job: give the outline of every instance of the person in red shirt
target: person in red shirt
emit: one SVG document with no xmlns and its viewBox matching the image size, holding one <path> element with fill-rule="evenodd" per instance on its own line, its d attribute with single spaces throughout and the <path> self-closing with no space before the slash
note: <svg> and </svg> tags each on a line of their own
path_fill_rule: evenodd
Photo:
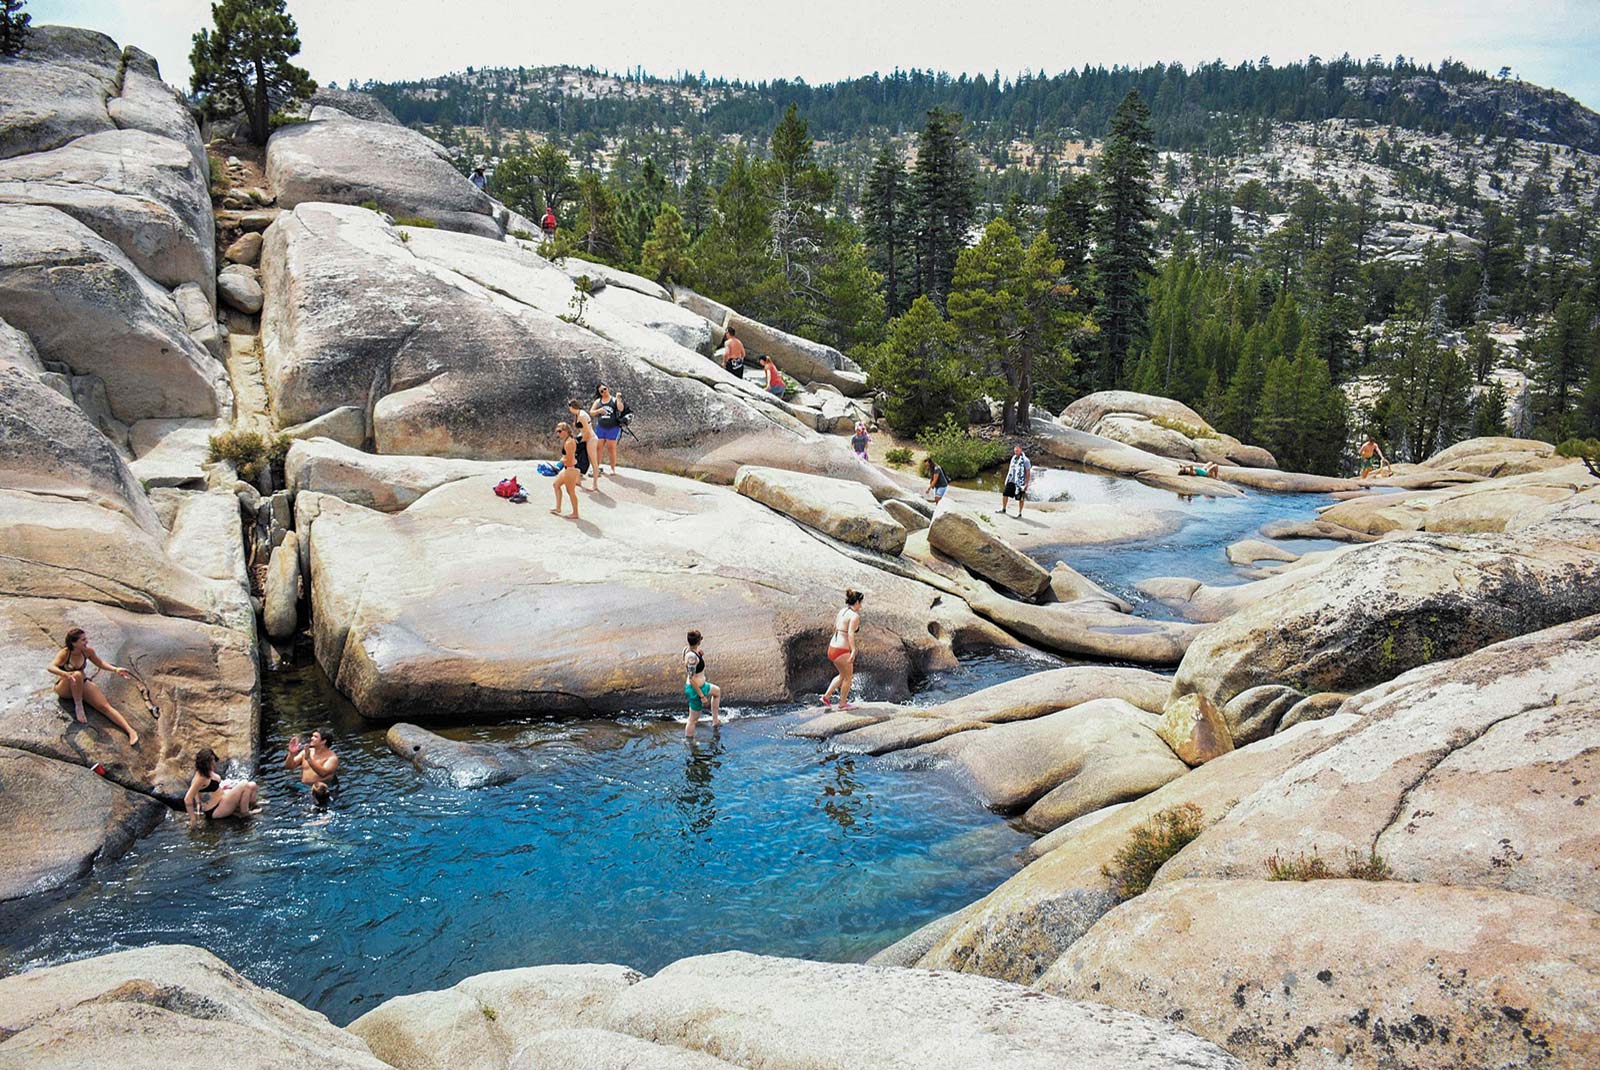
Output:
<svg viewBox="0 0 1600 1070">
<path fill-rule="evenodd" d="M 547 239 L 553 239 L 557 228 L 557 219 L 552 207 L 547 206 L 547 210 L 542 219 L 541 225 Z"/>
<path fill-rule="evenodd" d="M 764 355 L 760 358 L 767 377 L 767 390 L 776 397 L 782 397 L 786 395 L 787 386 L 779 369 L 769 356 Z"/>
</svg>

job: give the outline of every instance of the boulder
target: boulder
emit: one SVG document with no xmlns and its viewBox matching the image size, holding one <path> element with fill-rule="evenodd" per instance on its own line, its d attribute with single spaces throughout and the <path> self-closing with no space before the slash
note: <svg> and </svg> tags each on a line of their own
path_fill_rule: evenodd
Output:
<svg viewBox="0 0 1600 1070">
<path fill-rule="evenodd" d="M 0 841 L 0 902 L 47 891 L 87 875 L 95 861 L 120 858 L 134 840 L 156 827 L 167 809 L 160 801 L 127 790 L 84 767 L 0 745 L 0 825 L 7 833 Z M 5 1049 L 0 1046 L 0 1062 L 4 1061 Z"/>
<path fill-rule="evenodd" d="M 889 479 L 857 463 L 842 444 L 823 439 L 767 404 L 753 385 L 738 384 L 708 360 L 671 342 L 666 336 L 595 310 L 591 327 L 562 321 L 573 286 L 558 269 L 517 243 L 491 242 L 449 232 L 417 230 L 408 244 L 371 211 L 331 205 L 307 205 L 284 217 L 267 235 L 262 264 L 268 299 L 262 318 L 264 367 L 279 427 L 303 423 L 341 406 L 366 411 L 377 451 L 485 458 L 546 458 L 554 452 L 553 427 L 572 395 L 591 396 L 594 384 L 604 379 L 640 413 L 622 450 L 624 462 L 730 480 L 740 464 L 753 463 L 852 477 L 891 490 Z M 549 421 L 533 424 L 527 414 L 543 412 Z"/>
<path fill-rule="evenodd" d="M 1467 653 L 1501 640 L 1600 611 L 1600 520 L 1553 520 L 1514 533 L 1475 535 L 1419 535 L 1349 548 L 1320 567 L 1273 578 L 1290 582 L 1201 633 L 1190 646 L 1175 677 L 1174 696 L 1198 691 L 1224 710 L 1235 742 L 1250 742 L 1273 730 L 1272 721 L 1258 717 L 1261 704 L 1240 706 L 1235 697 L 1265 684 L 1309 694 L 1322 691 L 1355 691 L 1395 677 L 1414 666 Z M 1278 700 L 1261 691 L 1257 698 Z"/>
<path fill-rule="evenodd" d="M 1205 695 L 1188 694 L 1168 702 L 1155 731 L 1178 757 L 1191 767 L 1201 765 L 1234 749 L 1226 720 Z"/>
<path fill-rule="evenodd" d="M 720 332 L 724 329 L 730 317 L 734 314 L 731 308 L 685 287 L 675 286 L 673 293 L 674 302 L 713 323 Z M 726 336 L 719 334 L 717 345 L 721 347 Z"/>
<path fill-rule="evenodd" d="M 1002 724 L 981 731 L 960 733 L 915 749 L 915 756 L 952 762 L 988 806 L 1003 813 L 1021 813 L 1020 825 L 1044 833 L 1072 819 L 1106 805 L 1145 795 L 1188 770 L 1153 731 L 1158 718 L 1119 699 L 1097 699 L 1039 718 Z"/>
<path fill-rule="evenodd" d="M 1192 876 L 1258 877 L 1271 853 L 1291 857 L 1315 851 L 1338 865 L 1348 849 L 1362 855 L 1375 848 L 1401 880 L 1489 887 L 1568 900 L 1589 910 L 1600 909 L 1600 844 L 1585 804 L 1594 787 L 1594 757 L 1600 745 L 1600 616 L 1486 647 L 1468 656 L 1415 669 L 1394 681 L 1347 699 L 1340 710 L 1363 718 L 1344 738 L 1249 796 L 1173 861 L 1158 880 Z"/>
<path fill-rule="evenodd" d="M 1063 603 L 1088 602 L 1103 605 L 1120 613 L 1132 614 L 1134 606 L 1109 592 L 1065 563 L 1058 560 L 1050 571 L 1050 591 L 1055 601 Z"/>
<path fill-rule="evenodd" d="M 645 277 L 603 264 L 573 256 L 559 258 L 555 263 L 573 281 L 583 278 L 589 279 L 591 294 L 596 294 L 610 288 L 626 290 L 663 303 L 672 303 L 672 296 L 663 286 Z"/>
<path fill-rule="evenodd" d="M 0 979 L 0 1065 L 48 1070 L 125 1070 L 160 1067 L 166 1070 L 208 1070 L 217 1066 L 220 1052 L 236 1053 L 235 1060 L 256 1070 L 286 1070 L 313 1065 L 331 1070 L 393 1070 L 372 1055 L 361 1040 L 332 1025 L 324 1016 L 250 982 L 206 950 L 182 945 L 160 945 L 59 964 Z"/>
<path fill-rule="evenodd" d="M 0 111 L 0 159 L 49 150 L 85 135 L 113 128 L 105 101 L 117 94 L 123 51 L 106 35 L 90 30 L 63 26 L 37 25 L 29 28 L 22 52 L 0 64 L 0 100 L 6 104 Z"/>
<path fill-rule="evenodd" d="M 1294 562 L 1300 556 L 1280 546 L 1257 539 L 1244 539 L 1231 544 L 1226 548 L 1226 555 L 1229 562 L 1237 566 L 1249 566 L 1261 561 Z"/>
<path fill-rule="evenodd" d="M 326 672 L 366 716 L 393 721 L 420 707 L 438 718 L 541 709 L 563 712 L 616 710 L 677 703 L 682 695 L 682 635 L 692 627 L 706 632 L 713 678 L 726 681 L 741 703 L 779 702 L 824 685 L 833 672 L 822 656 L 840 593 L 849 586 L 867 592 L 857 676 L 868 695 L 905 696 L 912 674 L 953 663 L 952 642 L 1006 644 L 1002 635 L 929 587 L 859 564 L 768 509 L 729 490 L 670 476 L 631 471 L 603 482 L 600 495 L 584 495 L 582 522 L 550 516 L 537 483 L 533 501 L 520 506 L 494 497 L 487 482 L 464 480 L 437 487 L 396 516 L 378 513 L 317 495 L 317 515 L 308 521 L 317 657 Z M 597 634 L 627 654 L 617 659 L 589 657 Z"/>
<path fill-rule="evenodd" d="M 1026 555 L 1010 546 L 978 519 L 987 514 L 976 514 L 947 503 L 937 510 L 928 530 L 928 544 L 934 550 L 961 564 L 977 574 L 1028 599 L 1038 598 L 1051 586 L 1051 574 Z"/>
<path fill-rule="evenodd" d="M 497 785 L 517 779 L 535 770 L 540 765 L 532 748 L 517 748 L 496 744 L 468 743 L 450 739 L 411 724 L 401 723 L 390 726 L 386 735 L 386 742 L 393 753 L 422 771 L 437 774 L 456 787 L 463 788 Z"/>
<path fill-rule="evenodd" d="M 669 301 L 645 295 L 633 289 L 614 285 L 608 286 L 592 298 L 596 306 L 620 318 L 662 333 L 678 345 L 708 357 L 716 351 L 715 333 L 711 324 L 701 317 Z"/>
<path fill-rule="evenodd" d="M 433 488 L 469 478 L 488 490 L 505 477 L 516 475 L 531 486 L 537 486 L 534 462 L 480 461 L 370 454 L 323 437 L 298 440 L 291 447 L 285 462 L 285 480 L 291 492 L 313 491 L 332 495 L 350 503 L 383 512 L 402 511 Z"/>
<path fill-rule="evenodd" d="M 1391 531 L 1424 531 L 1444 533 L 1498 532 L 1535 510 L 1560 503 L 1600 483 L 1581 462 L 1558 457 L 1559 465 L 1530 473 L 1414 493 L 1370 495 L 1339 502 L 1321 511 L 1320 520 L 1348 529 L 1380 536 Z"/>
<path fill-rule="evenodd" d="M 258 263 L 263 243 L 262 233 L 257 232 L 245 232 L 227 247 L 224 253 L 225 259 L 232 263 L 252 265 Z"/>
<path fill-rule="evenodd" d="M 225 273 L 217 279 L 218 297 L 229 306 L 237 311 L 252 315 L 261 312 L 265 295 L 259 282 L 247 275 L 235 273 Z"/>
<path fill-rule="evenodd" d="M 198 126 L 182 94 L 163 80 L 154 57 L 138 48 L 130 46 L 123 50 L 120 93 L 106 102 L 108 115 L 119 129 L 138 130 L 183 144 L 194 160 L 202 189 L 209 185 L 209 166 Z"/>
<path fill-rule="evenodd" d="M 395 217 L 426 217 L 443 228 L 499 239 L 502 233 L 492 217 L 493 201 L 453 167 L 448 151 L 427 136 L 402 126 L 358 119 L 332 108 L 317 108 L 311 121 L 284 126 L 273 134 L 267 145 L 266 175 L 282 209 L 319 201 L 350 205 L 373 202 Z"/>
<path fill-rule="evenodd" d="M 112 413 L 124 423 L 154 417 L 215 416 L 224 409 L 228 395 L 224 369 L 190 336 L 170 295 L 149 281 L 120 250 L 71 217 L 53 208 L 29 205 L 0 205 L 0 317 L 29 335 L 42 358 L 63 362 L 77 374 L 93 374 L 105 382 Z"/>
<path fill-rule="evenodd" d="M 736 328 L 738 336 L 745 346 L 750 359 L 755 360 L 764 355 L 770 357 L 786 376 L 808 384 L 819 383 L 835 387 L 848 397 L 859 397 L 866 393 L 866 377 L 858 365 L 831 347 L 796 336 L 738 314 L 734 312 L 725 325 Z"/>
<path fill-rule="evenodd" d="M 1211 623 L 1230 617 L 1245 608 L 1272 599 L 1283 589 L 1308 580 L 1326 569 L 1335 558 L 1348 551 L 1349 547 L 1337 547 L 1331 550 L 1307 553 L 1275 573 L 1244 583 L 1211 585 L 1186 577 L 1155 577 L 1137 582 L 1135 588 L 1151 598 L 1181 612 L 1185 619 L 1202 623 Z"/>
<path fill-rule="evenodd" d="M 319 86 L 308 102 L 311 107 L 325 106 L 333 108 L 357 119 L 399 126 L 403 125 L 378 98 L 369 93 Z"/>
<path fill-rule="evenodd" d="M 347 1029 L 386 1064 L 399 1070 L 504 1070 L 519 1048 L 545 1030 L 596 1025 L 617 998 L 641 977 L 625 967 L 606 965 L 556 965 L 488 972 L 469 977 L 448 989 L 394 997 L 353 1021 Z"/>
<path fill-rule="evenodd" d="M 1323 747 L 1359 720 L 1345 715 L 1279 735 L 1223 755 L 1142 798 L 1115 809 L 1097 811 L 1059 828 L 1034 844 L 1031 863 L 984 898 L 958 912 L 956 921 L 916 964 L 922 968 L 976 973 L 1030 985 L 1118 902 L 1103 869 L 1126 844 L 1135 829 L 1163 810 L 1186 804 L 1197 806 L 1208 825 L 1222 819 L 1239 800 Z"/>
<path fill-rule="evenodd" d="M 1278 540 L 1302 538 L 1342 541 L 1355 543 L 1376 541 L 1378 536 L 1349 529 L 1322 518 L 1308 521 L 1282 520 L 1272 521 L 1262 526 L 1259 531 L 1264 538 Z"/>
<path fill-rule="evenodd" d="M 1463 472 L 1490 477 L 1523 474 L 1569 463 L 1565 458 L 1556 457 L 1554 447 L 1549 443 L 1537 440 L 1502 437 L 1480 437 L 1457 443 L 1435 454 L 1420 464 L 1424 468 Z"/>
<path fill-rule="evenodd" d="M 576 1066 L 587 1070 L 737 1070 L 737 1065 L 703 1053 L 641 1039 L 613 1031 L 588 1028 L 552 1029 L 535 1034 L 527 1043 L 520 1045 L 507 1070 L 570 1070 Z"/>
<path fill-rule="evenodd" d="M 931 523 L 930 519 L 912 505 L 902 500 L 890 498 L 881 503 L 886 512 L 908 532 L 925 531 Z"/>
<path fill-rule="evenodd" d="M 169 289 L 191 281 L 209 292 L 215 268 L 215 233 L 206 172 L 186 144 L 140 130 L 128 129 L 92 133 L 49 151 L 0 160 L 0 203 L 41 205 L 58 209 L 118 248 L 144 274 Z"/>
<path fill-rule="evenodd" d="M 739 469 L 734 482 L 736 491 L 777 511 L 804 525 L 846 542 L 896 556 L 905 547 L 906 529 L 881 506 L 866 487 L 858 483 L 778 469 L 746 465 Z"/>
<path fill-rule="evenodd" d="M 28 338 L 0 320 L 0 487 L 45 496 L 78 498 L 101 508 L 120 512 L 150 535 L 160 534 L 160 524 L 139 481 L 121 455 L 93 425 L 78 406 L 41 381 L 39 360 Z"/>
<path fill-rule="evenodd" d="M 293 637 L 298 622 L 297 613 L 301 583 L 298 538 L 295 532 L 288 531 L 280 544 L 271 551 L 267 571 L 263 601 L 263 620 L 266 634 L 277 641 Z"/>
<path fill-rule="evenodd" d="M 774 1070 L 965 1070 L 979 1066 L 996 1070 L 1080 1070 L 1110 1066 L 1138 1070 L 1176 1066 L 1230 1068 L 1238 1065 L 1225 1051 L 1162 1023 L 1084 1003 L 1059 1000 L 991 979 L 851 964 L 829 964 L 729 952 L 681 960 L 620 993 L 604 1018 L 609 1029 L 684 1049 L 734 1058 L 739 1065 Z"/>
<path fill-rule="evenodd" d="M 1182 461 L 1231 463 L 1245 467 L 1275 469 L 1279 466 L 1271 453 L 1263 448 L 1245 445 L 1232 437 L 1218 433 L 1204 418 L 1187 406 L 1170 399 L 1127 391 L 1114 390 L 1091 393 L 1071 403 L 1058 418 L 1061 425 L 1125 443 L 1141 450 Z"/>
<path fill-rule="evenodd" d="M 252 767 L 257 753 L 259 707 L 253 633 L 144 612 L 132 613 L 108 606 L 46 598 L 0 597 L 0 642 L 9 654 L 0 675 L 0 744 L 83 767 L 103 761 L 112 782 L 175 803 L 182 798 L 192 775 L 194 750 L 210 745 L 223 761 Z M 54 695 L 52 678 L 41 670 L 60 649 L 62 635 L 71 627 L 84 627 L 100 657 L 108 663 L 127 666 L 148 686 L 155 711 L 145 702 L 136 682 L 101 672 L 94 681 L 141 735 L 140 747 L 130 748 L 124 735 L 97 712 L 90 711 L 87 727 L 73 722 L 71 703 Z"/>
<path fill-rule="evenodd" d="M 1152 890 L 1107 915 L 1039 980 L 1038 989 L 1072 998 L 1086 998 L 1158 1019 L 1172 1020 L 1232 1050 L 1253 1065 L 1290 1067 L 1371 1066 L 1414 1068 L 1584 1066 L 1600 1044 L 1600 915 L 1552 900 L 1510 893 L 1409 883 L 1350 881 L 1279 882 L 1189 880 Z"/>
<path fill-rule="evenodd" d="M 168 556 L 199 576 L 217 581 L 218 601 L 223 605 L 227 594 L 233 594 L 233 606 L 221 610 L 221 616 L 237 627 L 253 631 L 249 604 L 250 583 L 243 542 L 239 498 L 231 488 L 221 487 L 207 492 L 178 492 L 180 499 L 171 522 L 166 545 Z"/>
<path fill-rule="evenodd" d="M 210 463 L 210 438 L 228 429 L 225 422 L 202 418 L 152 419 L 137 421 L 130 429 L 130 445 L 137 459 L 130 465 L 132 472 L 146 488 L 169 487 L 200 489 L 207 484 L 207 467 Z"/>
<path fill-rule="evenodd" d="M 307 440 L 324 439 L 359 450 L 365 446 L 367 438 L 366 413 L 362 408 L 355 406 L 342 406 L 303 423 L 284 428 L 281 433 L 290 439 Z"/>
</svg>

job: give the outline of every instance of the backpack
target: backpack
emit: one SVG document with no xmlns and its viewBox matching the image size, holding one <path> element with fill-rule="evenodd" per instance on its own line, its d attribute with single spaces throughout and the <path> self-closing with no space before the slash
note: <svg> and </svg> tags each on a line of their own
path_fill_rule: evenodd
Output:
<svg viewBox="0 0 1600 1070">
<path fill-rule="evenodd" d="M 500 480 L 493 488 L 496 495 L 503 498 L 510 498 L 521 492 L 521 488 L 515 476 Z"/>
<path fill-rule="evenodd" d="M 631 407 L 627 405 L 618 399 L 615 410 L 616 416 L 616 423 L 618 427 L 626 428 L 629 424 L 632 416 Z"/>
</svg>

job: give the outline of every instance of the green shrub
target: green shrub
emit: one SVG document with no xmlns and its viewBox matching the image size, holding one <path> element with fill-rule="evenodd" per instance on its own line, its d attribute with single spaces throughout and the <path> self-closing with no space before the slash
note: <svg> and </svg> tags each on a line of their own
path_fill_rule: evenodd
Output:
<svg viewBox="0 0 1600 1070">
<path fill-rule="evenodd" d="M 425 217 L 396 217 L 393 224 L 397 226 L 429 229 L 435 229 L 439 226 L 436 221 Z"/>
<path fill-rule="evenodd" d="M 531 241 L 535 239 L 534 235 L 525 229 L 519 228 L 515 228 L 510 232 L 512 237 L 524 241 Z"/>
<path fill-rule="evenodd" d="M 914 456 L 913 451 L 906 447 L 895 447 L 886 452 L 885 459 L 890 465 L 896 467 L 906 467 L 912 463 Z"/>
<path fill-rule="evenodd" d="M 1347 850 L 1345 867 L 1342 872 L 1337 871 L 1319 856 L 1314 846 L 1309 857 L 1302 851 L 1293 859 L 1282 857 L 1275 853 L 1267 859 L 1266 865 L 1269 881 L 1306 881 L 1345 878 L 1369 881 L 1384 881 L 1393 878 L 1392 870 L 1383 858 L 1373 849 L 1364 856 L 1356 850 Z"/>
<path fill-rule="evenodd" d="M 1196 838 L 1203 829 L 1204 813 L 1199 807 L 1190 802 L 1161 810 L 1132 830 L 1127 841 L 1102 868 L 1102 874 L 1111 880 L 1113 892 L 1119 901 L 1128 900 L 1146 891 L 1157 872 L 1165 863 Z"/>
<path fill-rule="evenodd" d="M 974 437 L 951 415 L 946 415 L 942 423 L 924 435 L 921 441 L 930 458 L 944 469 L 951 480 L 970 479 L 982 471 L 1002 463 L 1010 452 L 1010 447 L 1000 440 L 986 440 Z"/>
<path fill-rule="evenodd" d="M 213 195 L 219 196 L 230 187 L 230 181 L 225 166 L 221 160 L 214 156 L 208 156 L 209 178 Z"/>
<path fill-rule="evenodd" d="M 1217 433 L 1211 429 L 1188 424 L 1175 419 L 1159 415 L 1151 418 L 1151 422 L 1158 427 L 1178 432 L 1192 439 L 1215 438 L 1219 437 Z"/>
<path fill-rule="evenodd" d="M 1564 457 L 1600 460 L 1600 439 L 1593 438 L 1585 439 L 1572 438 L 1564 441 L 1556 447 L 1556 454 Z"/>
<path fill-rule="evenodd" d="M 309 116 L 297 114 L 290 114 L 278 111 L 271 114 L 268 121 L 269 131 L 275 131 L 283 127 L 305 123 L 310 121 Z"/>
<path fill-rule="evenodd" d="M 208 460 L 213 463 L 224 461 L 232 463 L 240 478 L 253 483 L 269 465 L 282 464 L 292 442 L 286 435 L 263 436 L 259 432 L 234 430 L 210 437 Z"/>
<path fill-rule="evenodd" d="M 378 202 L 374 200 L 368 200 L 366 201 L 360 202 L 359 206 L 368 210 L 375 212 L 380 212 L 380 207 Z"/>
</svg>

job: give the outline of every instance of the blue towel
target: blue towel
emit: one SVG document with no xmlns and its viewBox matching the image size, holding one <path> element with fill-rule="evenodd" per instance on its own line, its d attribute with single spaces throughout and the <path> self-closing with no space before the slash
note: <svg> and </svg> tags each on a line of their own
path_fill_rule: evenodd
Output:
<svg viewBox="0 0 1600 1070">
<path fill-rule="evenodd" d="M 560 467 L 550 462 L 541 462 L 535 467 L 539 474 L 546 477 L 553 477 L 560 473 Z"/>
</svg>

